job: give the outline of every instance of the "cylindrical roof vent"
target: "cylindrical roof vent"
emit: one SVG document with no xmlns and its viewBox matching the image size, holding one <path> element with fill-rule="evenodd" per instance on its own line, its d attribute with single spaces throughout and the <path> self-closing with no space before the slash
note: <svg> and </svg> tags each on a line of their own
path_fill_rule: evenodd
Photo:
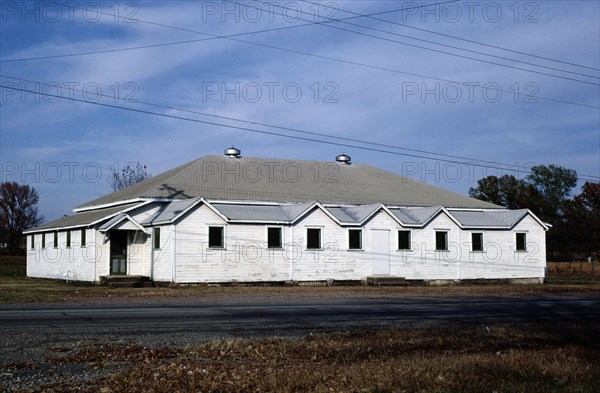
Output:
<svg viewBox="0 0 600 393">
<path fill-rule="evenodd" d="M 232 146 L 232 147 L 225 150 L 224 153 L 227 156 L 231 158 L 239 158 L 241 151 L 238 149 Z"/>
<path fill-rule="evenodd" d="M 341 154 L 336 157 L 336 161 L 343 164 L 350 165 L 351 163 L 351 157 L 345 154 Z"/>
</svg>

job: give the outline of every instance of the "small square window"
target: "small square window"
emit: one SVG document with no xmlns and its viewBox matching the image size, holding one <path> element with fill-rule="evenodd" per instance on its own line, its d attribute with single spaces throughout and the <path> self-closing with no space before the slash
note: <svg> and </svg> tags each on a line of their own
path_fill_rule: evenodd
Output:
<svg viewBox="0 0 600 393">
<path fill-rule="evenodd" d="M 282 248 L 282 229 L 277 227 L 271 227 L 267 229 L 267 238 L 268 248 Z"/>
<path fill-rule="evenodd" d="M 348 233 L 349 237 L 349 249 L 358 249 L 358 250 L 362 249 L 362 230 L 360 229 L 349 229 Z"/>
<path fill-rule="evenodd" d="M 81 247 L 87 246 L 86 245 L 86 229 L 84 228 L 82 229 L 81 230 Z"/>
<path fill-rule="evenodd" d="M 410 250 L 411 248 L 411 232 L 407 230 L 399 230 L 398 233 L 398 249 L 401 250 Z"/>
<path fill-rule="evenodd" d="M 54 248 L 58 248 L 58 233 L 56 230 L 53 235 L 53 246 Z"/>
<path fill-rule="evenodd" d="M 161 228 L 157 227 L 153 229 L 153 248 L 156 249 L 160 249 L 160 229 Z"/>
<path fill-rule="evenodd" d="M 526 251 L 526 233 L 516 233 L 516 250 L 519 251 Z"/>
<path fill-rule="evenodd" d="M 436 231 L 436 251 L 447 251 L 448 249 L 448 232 L 446 231 Z"/>
<path fill-rule="evenodd" d="M 476 252 L 480 252 L 483 251 L 483 234 L 481 233 L 472 233 L 472 251 Z"/>
<path fill-rule="evenodd" d="M 69 248 L 71 247 L 71 232 L 72 231 L 68 230 L 66 232 L 66 247 Z"/>
<path fill-rule="evenodd" d="M 224 229 L 223 227 L 211 226 L 209 229 L 208 238 L 209 236 L 208 243 L 208 247 L 211 248 L 224 248 Z"/>
<path fill-rule="evenodd" d="M 321 249 L 321 229 L 319 228 L 307 228 L 307 249 Z"/>
</svg>

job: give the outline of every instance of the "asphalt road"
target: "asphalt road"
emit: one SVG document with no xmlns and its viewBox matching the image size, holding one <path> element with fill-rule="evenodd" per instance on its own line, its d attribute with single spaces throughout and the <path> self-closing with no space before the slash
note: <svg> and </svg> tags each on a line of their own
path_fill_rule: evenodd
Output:
<svg viewBox="0 0 600 393">
<path fill-rule="evenodd" d="M 451 322 L 478 323 L 493 322 L 600 322 L 600 297 L 550 297 L 542 298 L 475 298 L 471 297 L 447 299 L 433 298 L 412 298 L 375 300 L 371 299 L 303 304 L 236 304 L 186 305 L 126 304 L 89 305 L 83 304 L 28 306 L 6 306 L 0 309 L 0 332 L 34 328 L 47 330 L 79 327 L 119 329 L 130 328 L 154 328 L 167 327 L 180 330 L 186 328 L 210 331 L 231 325 L 238 329 L 248 327 L 248 333 L 252 336 L 252 327 L 261 326 L 276 328 L 293 326 L 297 329 L 309 330 L 313 327 L 338 327 L 347 324 L 376 327 L 392 322 L 396 324 L 412 324 L 417 323 L 440 324 Z"/>
</svg>

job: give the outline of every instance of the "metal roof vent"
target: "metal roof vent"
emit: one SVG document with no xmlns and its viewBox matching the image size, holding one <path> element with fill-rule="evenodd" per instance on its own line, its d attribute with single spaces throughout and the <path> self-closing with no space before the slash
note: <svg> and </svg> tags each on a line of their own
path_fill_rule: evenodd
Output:
<svg viewBox="0 0 600 393">
<path fill-rule="evenodd" d="M 224 153 L 227 156 L 231 158 L 239 158 L 241 151 L 238 149 L 232 146 L 232 147 L 225 150 Z"/>
<path fill-rule="evenodd" d="M 344 154 L 339 155 L 336 157 L 336 161 L 343 164 L 350 165 L 351 163 L 351 157 L 343 153 Z"/>
</svg>

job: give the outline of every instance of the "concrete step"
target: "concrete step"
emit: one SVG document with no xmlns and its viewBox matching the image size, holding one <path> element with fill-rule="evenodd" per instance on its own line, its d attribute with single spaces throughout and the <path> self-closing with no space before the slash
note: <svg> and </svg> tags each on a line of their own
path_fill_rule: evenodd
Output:
<svg viewBox="0 0 600 393">
<path fill-rule="evenodd" d="M 366 278 L 367 285 L 382 286 L 408 286 L 409 284 L 404 277 L 388 276 L 370 276 Z"/>
<path fill-rule="evenodd" d="M 107 285 L 113 287 L 129 288 L 138 287 L 150 287 L 154 286 L 153 282 L 151 281 L 149 277 L 145 276 L 136 275 L 132 276 L 124 275 L 111 275 L 107 276 L 100 276 L 100 285 Z"/>
</svg>

